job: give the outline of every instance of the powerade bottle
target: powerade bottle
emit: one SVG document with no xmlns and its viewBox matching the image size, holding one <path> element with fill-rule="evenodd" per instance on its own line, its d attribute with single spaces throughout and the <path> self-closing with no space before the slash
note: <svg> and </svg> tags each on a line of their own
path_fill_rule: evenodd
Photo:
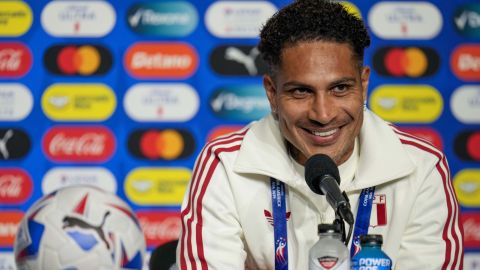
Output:
<svg viewBox="0 0 480 270">
<path fill-rule="evenodd" d="M 342 237 L 340 224 L 318 224 L 318 230 L 319 240 L 312 246 L 309 252 L 309 270 L 350 270 L 350 258 L 348 249 L 345 244 L 341 241 Z"/>
<path fill-rule="evenodd" d="M 360 235 L 360 241 L 361 249 L 352 259 L 352 270 L 367 270 L 371 269 L 382 270 L 390 270 L 392 267 L 392 261 L 385 252 L 382 251 L 383 238 L 382 235 L 369 234 L 367 235 Z"/>
</svg>

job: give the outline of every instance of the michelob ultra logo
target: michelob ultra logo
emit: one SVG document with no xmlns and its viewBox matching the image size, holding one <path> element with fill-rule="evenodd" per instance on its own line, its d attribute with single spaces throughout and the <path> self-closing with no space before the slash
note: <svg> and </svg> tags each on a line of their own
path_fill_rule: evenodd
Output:
<svg viewBox="0 0 480 270">
<path fill-rule="evenodd" d="M 223 119 L 232 120 L 249 121 L 256 120 L 264 116 L 270 112 L 270 108 L 269 103 L 262 85 L 233 85 L 229 86 L 226 86 L 216 89 L 210 98 L 209 103 L 211 109 L 215 115 Z"/>
<path fill-rule="evenodd" d="M 128 198 L 137 205 L 153 205 L 157 206 L 180 205 L 181 203 L 189 181 L 191 177 L 191 172 L 188 168 L 174 167 L 163 168 L 155 167 L 142 167 L 132 170 L 127 176 L 125 182 L 125 192 Z"/>
<path fill-rule="evenodd" d="M 189 35 L 190 33 L 194 31 L 198 23 L 198 16 L 196 8 L 188 2 L 184 1 L 169 1 L 165 2 L 145 2 L 136 4 L 131 7 L 128 12 L 128 24 L 134 32 L 145 35 L 175 37 L 181 37 Z"/>
<path fill-rule="evenodd" d="M 32 10 L 26 2 L 22 1 L 0 1 L 0 37 L 3 36 L 15 37 L 20 36 L 24 34 L 29 30 L 31 26 L 33 21 L 33 17 Z"/>
<path fill-rule="evenodd" d="M 466 37 L 475 38 L 480 38 L 480 5 L 477 1 L 477 3 L 470 3 L 459 6 L 456 10 L 454 14 L 454 24 L 458 32 L 462 35 Z"/>
<path fill-rule="evenodd" d="M 113 61 L 111 53 L 104 47 L 99 45 L 79 44 L 66 44 L 64 45 L 55 45 L 47 49 L 43 58 L 46 68 L 52 73 L 60 75 L 78 75 L 82 76 L 99 75 L 107 73 L 111 68 Z"/>
<path fill-rule="evenodd" d="M 375 51 L 373 58 L 373 67 L 380 75 L 396 77 L 407 77 L 414 78 L 432 75 L 432 74 L 436 73 L 440 65 L 439 55 L 433 49 L 425 47 L 383 47 Z"/>
<path fill-rule="evenodd" d="M 45 113 L 50 119 L 58 121 L 102 121 L 108 119 L 112 114 L 116 107 L 116 98 L 114 92 L 107 86 L 103 84 L 54 84 L 45 91 L 42 97 L 42 108 Z"/>
<path fill-rule="evenodd" d="M 369 103 L 371 109 L 381 117 L 388 121 L 402 123 L 431 123 L 439 118 L 443 110 L 443 100 L 441 95 L 434 87 L 427 85 L 383 85 L 376 88 L 371 95 Z"/>
<path fill-rule="evenodd" d="M 106 1 L 99 1 L 95 0 L 87 1 L 79 1 L 71 0 L 67 1 L 61 0 L 59 1 L 52 1 L 47 4 L 43 10 L 41 16 L 41 23 L 46 32 L 51 35 L 57 37 L 102 37 L 106 35 L 113 29 L 116 19 L 115 9 Z"/>
<path fill-rule="evenodd" d="M 465 124 L 480 124 L 480 85 L 465 85 L 458 88 L 454 91 L 450 100 L 450 104 L 451 110 L 453 114 L 457 119 L 459 121 Z"/>
<path fill-rule="evenodd" d="M 200 101 L 197 91 L 187 84 L 179 83 L 140 83 L 132 86 L 125 95 L 123 103 L 125 111 L 129 117 L 136 121 L 143 122 L 170 122 L 187 121 L 193 118 L 199 109 Z"/>
<path fill-rule="evenodd" d="M 188 44 L 179 42 L 171 43 L 151 42 L 149 43 L 143 42 L 132 45 L 125 54 L 124 63 L 126 69 L 133 77 L 142 78 L 185 78 L 190 76 L 196 71 L 198 64 L 198 55 L 194 48 Z"/>
<path fill-rule="evenodd" d="M 390 2 L 382 1 L 373 6 L 370 10 L 368 16 L 369 25 L 372 31 L 378 36 L 384 39 L 431 39 L 438 35 L 442 27 L 443 21 L 442 16 L 438 8 L 431 3 L 424 1 L 415 2 L 399 1 L 394 1 Z"/>
<path fill-rule="evenodd" d="M 460 204 L 465 207 L 480 207 L 480 169 L 464 169 L 456 174 L 453 180 L 453 184 Z"/>
<path fill-rule="evenodd" d="M 195 141 L 193 136 L 189 131 L 180 129 L 165 129 L 161 130 L 157 129 L 140 129 L 131 133 L 128 140 L 128 151 L 134 156 L 141 159 L 160 160 L 169 160 L 185 158 L 193 154 L 195 147 Z"/>
<path fill-rule="evenodd" d="M 463 80 L 470 81 L 480 81 L 480 45 L 476 44 L 464 44 L 457 47 L 453 52 L 451 56 L 451 67 L 454 74 L 459 78 Z M 479 17 L 479 25 L 480 23 L 480 15 Z"/>
</svg>

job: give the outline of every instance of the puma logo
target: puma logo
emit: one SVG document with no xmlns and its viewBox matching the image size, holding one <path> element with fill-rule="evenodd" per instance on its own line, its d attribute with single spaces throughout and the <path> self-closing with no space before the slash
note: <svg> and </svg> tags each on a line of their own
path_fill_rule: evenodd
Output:
<svg viewBox="0 0 480 270">
<path fill-rule="evenodd" d="M 106 239 L 104 232 L 102 228 L 105 222 L 107 217 L 110 213 L 108 210 L 104 215 L 104 216 L 100 225 L 96 226 L 90 224 L 76 217 L 68 216 L 64 217 L 63 222 L 63 229 L 69 228 L 76 227 L 84 229 L 90 229 L 97 233 L 97 234 L 107 246 L 107 249 L 110 249 L 110 245 Z"/>
<path fill-rule="evenodd" d="M 225 55 L 225 59 L 235 61 L 244 65 L 250 75 L 256 75 L 258 72 L 257 68 L 255 64 L 255 60 L 260 53 L 257 47 L 252 48 L 247 56 L 244 52 L 239 49 L 235 47 L 228 47 L 226 50 Z"/>
<path fill-rule="evenodd" d="M 8 140 L 12 138 L 14 134 L 13 135 L 13 130 L 9 129 L 4 135 L 2 139 L 0 139 L 0 152 L 4 159 L 8 159 L 9 157 L 9 153 L 7 148 L 7 144 Z"/>
</svg>

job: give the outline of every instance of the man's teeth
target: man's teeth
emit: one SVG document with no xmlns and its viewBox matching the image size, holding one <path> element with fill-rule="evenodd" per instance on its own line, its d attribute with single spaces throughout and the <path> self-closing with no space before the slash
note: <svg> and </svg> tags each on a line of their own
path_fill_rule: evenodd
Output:
<svg viewBox="0 0 480 270">
<path fill-rule="evenodd" d="M 329 131 L 323 132 L 312 131 L 312 134 L 316 136 L 319 136 L 324 137 L 329 136 L 335 133 L 338 129 L 334 129 Z"/>
</svg>

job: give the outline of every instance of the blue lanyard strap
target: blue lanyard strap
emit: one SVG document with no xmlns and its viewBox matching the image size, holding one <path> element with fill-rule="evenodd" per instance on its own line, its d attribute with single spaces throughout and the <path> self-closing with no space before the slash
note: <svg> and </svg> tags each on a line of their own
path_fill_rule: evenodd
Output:
<svg viewBox="0 0 480 270">
<path fill-rule="evenodd" d="M 370 223 L 370 219 L 373 201 L 374 197 L 375 187 L 371 187 L 369 188 L 363 189 L 360 195 L 358 206 L 357 216 L 356 218 L 353 237 L 352 242 L 350 254 L 352 258 L 360 249 L 360 240 L 359 242 L 360 235 L 368 234 L 368 230 Z"/>
<path fill-rule="evenodd" d="M 274 237 L 275 265 L 275 270 L 288 270 L 288 256 L 287 233 L 287 222 L 286 211 L 285 188 L 284 183 L 277 180 L 271 177 L 271 185 L 272 207 L 273 215 Z"/>
</svg>

